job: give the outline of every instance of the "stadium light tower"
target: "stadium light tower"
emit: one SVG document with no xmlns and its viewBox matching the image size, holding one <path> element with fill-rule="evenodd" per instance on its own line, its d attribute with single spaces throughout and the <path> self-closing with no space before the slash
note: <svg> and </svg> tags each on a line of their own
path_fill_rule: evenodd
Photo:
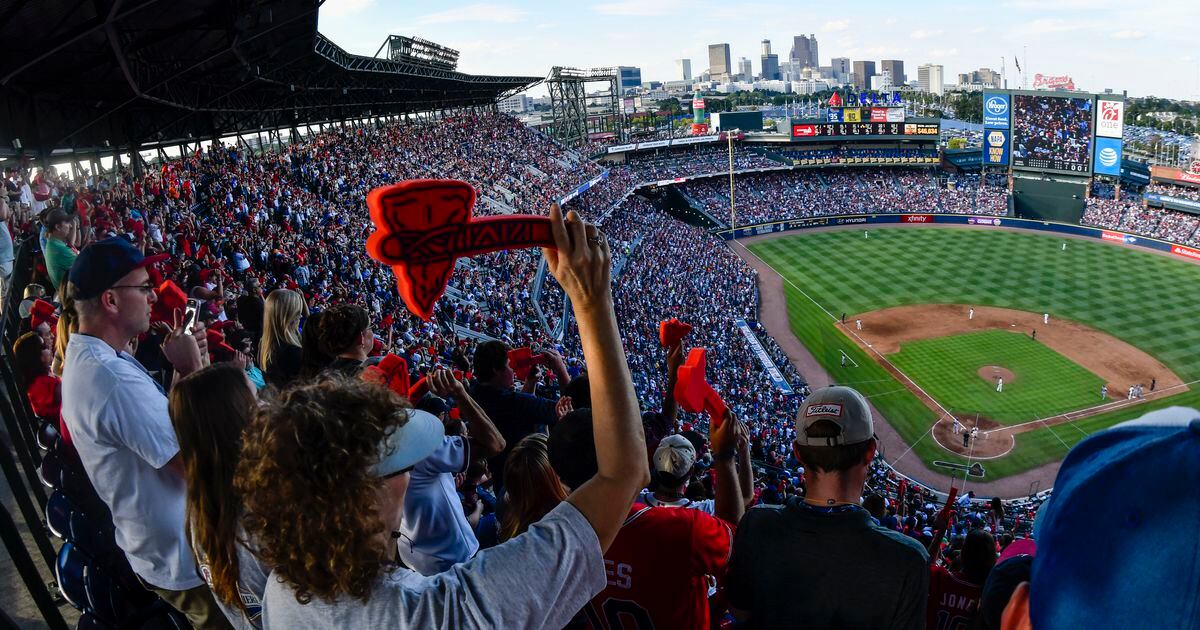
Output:
<svg viewBox="0 0 1200 630">
<path fill-rule="evenodd" d="M 732 129 L 725 132 L 727 137 L 728 145 L 729 169 L 730 201 L 730 230 L 736 229 L 735 191 L 734 186 L 734 165 L 733 138 L 734 134 L 741 134 L 741 129 Z"/>
</svg>

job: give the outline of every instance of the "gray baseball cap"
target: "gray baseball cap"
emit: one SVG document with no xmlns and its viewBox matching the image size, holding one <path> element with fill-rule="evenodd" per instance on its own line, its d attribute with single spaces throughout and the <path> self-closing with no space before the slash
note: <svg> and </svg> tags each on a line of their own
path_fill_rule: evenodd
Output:
<svg viewBox="0 0 1200 630">
<path fill-rule="evenodd" d="M 842 386 L 831 386 L 816 390 L 807 398 L 798 413 L 796 420 L 797 433 L 796 444 L 803 446 L 824 447 L 856 444 L 872 438 L 874 434 L 872 415 L 866 399 L 854 389 Z M 830 437 L 808 437 L 807 432 L 812 423 L 825 419 L 841 427 L 841 435 Z"/>
</svg>

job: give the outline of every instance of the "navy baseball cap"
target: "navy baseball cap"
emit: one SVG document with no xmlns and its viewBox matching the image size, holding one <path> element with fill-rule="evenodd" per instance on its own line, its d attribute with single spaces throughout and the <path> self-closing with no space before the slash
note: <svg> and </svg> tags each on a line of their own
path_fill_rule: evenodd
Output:
<svg viewBox="0 0 1200 630">
<path fill-rule="evenodd" d="M 1063 461 L 1055 482 L 1053 498 L 1038 513 L 1037 554 L 1032 566 L 1029 613 L 1034 628 L 1140 627 L 1151 628 L 1200 628 L 1200 491 L 1200 410 L 1172 406 L 1093 435 L 1076 445 Z"/>
<path fill-rule="evenodd" d="M 121 236 L 114 236 L 97 241 L 86 247 L 81 251 L 69 270 L 68 280 L 74 287 L 74 298 L 79 300 L 93 298 L 114 285 L 124 276 L 132 271 L 167 259 L 170 255 L 160 254 L 147 257 L 127 239 Z"/>
</svg>

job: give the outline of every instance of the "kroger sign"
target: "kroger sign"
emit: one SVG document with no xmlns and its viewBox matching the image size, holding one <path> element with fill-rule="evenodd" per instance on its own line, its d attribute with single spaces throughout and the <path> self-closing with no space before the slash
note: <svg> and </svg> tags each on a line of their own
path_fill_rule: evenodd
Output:
<svg viewBox="0 0 1200 630">
<path fill-rule="evenodd" d="M 985 127 L 998 128 L 1009 128 L 1010 95 L 1006 94 L 989 93 L 985 95 L 984 106 L 984 123 Z"/>
</svg>

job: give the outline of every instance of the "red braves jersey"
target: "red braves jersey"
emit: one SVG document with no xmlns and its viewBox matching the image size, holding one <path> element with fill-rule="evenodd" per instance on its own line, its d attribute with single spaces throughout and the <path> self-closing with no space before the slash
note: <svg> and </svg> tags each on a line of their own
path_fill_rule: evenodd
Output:
<svg viewBox="0 0 1200 630">
<path fill-rule="evenodd" d="M 723 576 L 731 552 L 732 528 L 722 520 L 695 509 L 651 507 L 635 502 L 628 517 L 605 556 L 605 565 L 608 582 L 606 588 L 590 602 L 576 619 L 586 618 L 587 625 L 595 630 L 709 628 L 708 576 Z"/>
<path fill-rule="evenodd" d="M 927 608 L 927 630 L 965 630 L 970 627 L 977 613 L 983 585 L 976 585 L 958 576 L 941 566 L 932 566 L 931 570 Z"/>
</svg>

